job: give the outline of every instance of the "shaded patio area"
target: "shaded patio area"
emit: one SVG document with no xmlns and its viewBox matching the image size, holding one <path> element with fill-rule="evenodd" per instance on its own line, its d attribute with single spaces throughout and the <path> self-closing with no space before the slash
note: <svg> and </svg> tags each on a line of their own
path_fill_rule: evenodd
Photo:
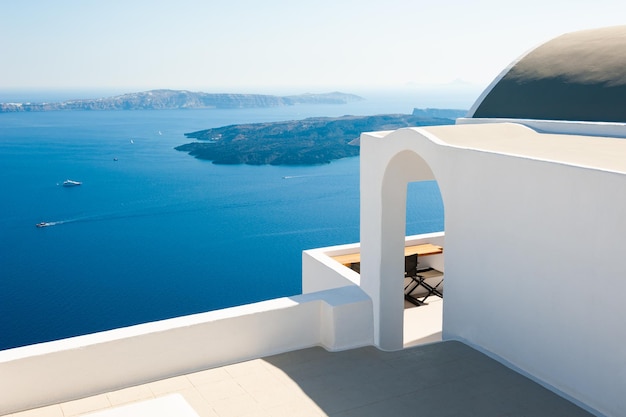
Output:
<svg viewBox="0 0 626 417">
<path fill-rule="evenodd" d="M 587 412 L 477 351 L 459 342 L 442 342 L 393 352 L 384 352 L 370 347 L 337 353 L 330 353 L 314 349 L 280 355 L 264 359 L 269 363 L 280 369 L 304 391 L 327 416 L 348 417 L 419 415 L 438 416 L 590 416 Z"/>
</svg>

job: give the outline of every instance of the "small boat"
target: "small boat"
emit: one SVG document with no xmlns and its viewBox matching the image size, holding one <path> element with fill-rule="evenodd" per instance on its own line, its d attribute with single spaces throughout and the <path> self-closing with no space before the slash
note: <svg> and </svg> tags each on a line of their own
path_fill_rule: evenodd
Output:
<svg viewBox="0 0 626 417">
<path fill-rule="evenodd" d="M 68 179 L 63 182 L 63 186 L 65 187 L 69 187 L 80 186 L 82 183 L 78 181 L 70 180 Z"/>
<path fill-rule="evenodd" d="M 51 225 L 51 223 L 45 222 L 39 222 L 41 223 L 37 223 L 36 226 L 37 228 L 41 228 L 46 227 Z"/>
</svg>

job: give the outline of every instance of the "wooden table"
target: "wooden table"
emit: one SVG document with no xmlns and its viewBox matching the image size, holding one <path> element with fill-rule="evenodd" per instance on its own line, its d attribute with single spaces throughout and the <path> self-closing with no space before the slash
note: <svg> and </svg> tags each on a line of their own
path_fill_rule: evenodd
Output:
<svg viewBox="0 0 626 417">
<path fill-rule="evenodd" d="M 418 254 L 418 256 L 425 256 L 439 254 L 443 253 L 443 248 L 444 247 L 428 243 L 426 244 L 415 245 L 409 246 L 405 246 L 404 255 L 407 256 L 414 254 Z M 350 267 L 352 264 L 360 262 L 360 252 L 348 254 L 333 256 L 332 258 L 338 262 L 346 266 Z"/>
</svg>

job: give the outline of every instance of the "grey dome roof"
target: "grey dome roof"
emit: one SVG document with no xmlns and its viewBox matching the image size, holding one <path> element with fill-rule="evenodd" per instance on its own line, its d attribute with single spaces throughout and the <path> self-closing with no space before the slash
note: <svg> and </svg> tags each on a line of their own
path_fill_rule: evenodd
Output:
<svg viewBox="0 0 626 417">
<path fill-rule="evenodd" d="M 473 107 L 468 117 L 477 118 L 500 118 L 610 122 L 626 122 L 626 25 L 571 33 L 558 37 L 534 49 L 514 63 L 502 73 L 482 95 Z"/>
</svg>

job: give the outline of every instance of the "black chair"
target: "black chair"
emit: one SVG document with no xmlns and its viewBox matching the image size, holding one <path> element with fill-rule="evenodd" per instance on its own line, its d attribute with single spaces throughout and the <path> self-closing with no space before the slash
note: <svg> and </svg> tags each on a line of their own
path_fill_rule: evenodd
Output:
<svg viewBox="0 0 626 417">
<path fill-rule="evenodd" d="M 405 256 L 405 278 L 410 278 L 409 282 L 404 288 L 404 298 L 408 301 L 417 306 L 419 306 L 424 304 L 411 294 L 419 285 L 419 278 L 417 278 L 418 254 L 413 255 Z"/>
<path fill-rule="evenodd" d="M 434 270 L 435 269 L 429 267 L 419 268 L 418 255 L 414 254 L 412 255 L 405 256 L 405 277 L 410 279 L 409 283 L 405 286 L 404 291 L 405 300 L 406 300 L 417 306 L 424 305 L 427 298 L 433 295 L 443 298 L 443 294 L 437 289 L 443 280 L 433 287 L 433 286 L 424 281 L 426 279 L 422 273 Z M 427 293 L 420 299 L 411 294 L 419 287 L 424 288 Z"/>
</svg>

